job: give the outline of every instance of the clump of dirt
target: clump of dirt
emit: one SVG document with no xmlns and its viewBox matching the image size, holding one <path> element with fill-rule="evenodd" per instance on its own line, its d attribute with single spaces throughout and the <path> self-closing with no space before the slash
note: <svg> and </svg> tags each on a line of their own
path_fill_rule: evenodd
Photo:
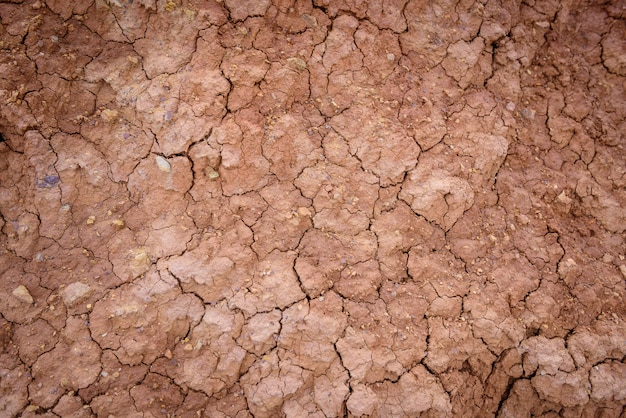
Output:
<svg viewBox="0 0 626 418">
<path fill-rule="evenodd" d="M 626 9 L 621 1 L 515 1 L 189 0 L 0 1 L 0 412 L 1 416 L 377 417 L 400 416 L 623 416 L 626 399 L 625 252 L 626 208 Z"/>
</svg>

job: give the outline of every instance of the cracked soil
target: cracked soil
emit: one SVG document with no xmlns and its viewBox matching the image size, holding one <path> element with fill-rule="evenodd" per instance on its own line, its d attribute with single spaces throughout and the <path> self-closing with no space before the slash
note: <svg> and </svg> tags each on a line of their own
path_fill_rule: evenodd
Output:
<svg viewBox="0 0 626 418">
<path fill-rule="evenodd" d="M 624 417 L 626 413 L 626 249 L 626 3 L 622 0 L 22 0 L 0 1 L 0 417 L 125 417 Z"/>
</svg>

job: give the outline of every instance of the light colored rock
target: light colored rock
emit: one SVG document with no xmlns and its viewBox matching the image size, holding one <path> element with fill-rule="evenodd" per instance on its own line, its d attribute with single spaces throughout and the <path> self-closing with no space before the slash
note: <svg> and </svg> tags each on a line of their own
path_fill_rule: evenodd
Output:
<svg viewBox="0 0 626 418">
<path fill-rule="evenodd" d="M 572 201 L 572 199 L 567 196 L 564 190 L 555 198 L 561 203 L 566 204 L 566 205 L 571 203 Z"/>
<path fill-rule="evenodd" d="M 19 286 L 15 288 L 12 292 L 13 297 L 14 296 L 21 301 L 26 303 L 29 304 L 33 304 L 34 300 L 29 291 L 24 285 L 19 285 Z"/>
<path fill-rule="evenodd" d="M 65 304 L 69 307 L 87 296 L 91 293 L 91 288 L 89 285 L 79 282 L 74 282 L 69 285 L 60 291 L 60 294 Z"/>
<path fill-rule="evenodd" d="M 141 247 L 130 250 L 127 257 L 129 266 L 132 273 L 132 278 L 138 277 L 144 273 L 148 270 L 151 264 L 150 257 L 146 248 Z"/>
</svg>

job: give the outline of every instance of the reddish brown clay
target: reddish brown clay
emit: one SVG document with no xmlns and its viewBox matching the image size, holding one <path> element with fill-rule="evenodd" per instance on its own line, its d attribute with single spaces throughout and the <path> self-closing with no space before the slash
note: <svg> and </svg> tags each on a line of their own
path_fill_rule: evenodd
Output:
<svg viewBox="0 0 626 418">
<path fill-rule="evenodd" d="M 624 417 L 626 400 L 626 240 L 626 9 L 623 1 L 273 0 L 13 0 L 0 2 L 0 411 L 2 417 L 398 417 Z"/>
</svg>

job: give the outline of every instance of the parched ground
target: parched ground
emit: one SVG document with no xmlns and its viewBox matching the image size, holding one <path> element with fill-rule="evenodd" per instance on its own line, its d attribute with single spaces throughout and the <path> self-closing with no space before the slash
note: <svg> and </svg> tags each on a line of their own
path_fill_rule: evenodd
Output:
<svg viewBox="0 0 626 418">
<path fill-rule="evenodd" d="M 12 0 L 0 2 L 0 414 L 4 417 L 366 417 L 623 417 L 626 413 L 626 233 L 626 5 L 625 1 L 444 0 L 205 0 Z"/>
</svg>

